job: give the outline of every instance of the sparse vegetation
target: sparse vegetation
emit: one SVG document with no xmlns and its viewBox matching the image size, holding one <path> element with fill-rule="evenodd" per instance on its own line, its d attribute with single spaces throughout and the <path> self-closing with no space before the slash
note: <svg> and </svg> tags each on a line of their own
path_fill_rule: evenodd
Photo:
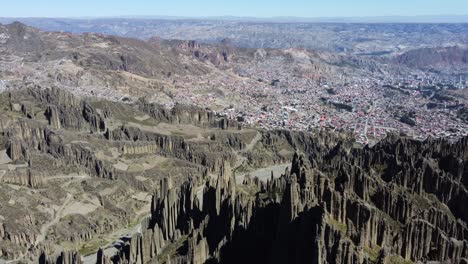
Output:
<svg viewBox="0 0 468 264">
<path fill-rule="evenodd" d="M 347 229 L 347 225 L 336 220 L 330 216 L 329 219 L 329 223 L 335 228 L 340 231 L 342 237 L 344 237 L 346 235 Z"/>
<path fill-rule="evenodd" d="M 376 263 L 377 259 L 378 259 L 379 253 L 381 249 L 380 247 L 376 246 L 372 247 L 374 248 L 365 247 L 363 248 L 363 252 L 367 255 L 369 259 L 372 263 Z"/>
</svg>

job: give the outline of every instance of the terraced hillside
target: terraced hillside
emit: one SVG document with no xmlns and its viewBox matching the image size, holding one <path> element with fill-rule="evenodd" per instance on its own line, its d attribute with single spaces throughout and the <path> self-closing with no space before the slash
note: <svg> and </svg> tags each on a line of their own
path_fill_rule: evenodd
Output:
<svg viewBox="0 0 468 264">
<path fill-rule="evenodd" d="M 161 179 L 171 177 L 177 187 L 188 178 L 198 179 L 200 183 L 225 171 L 238 170 L 246 172 L 276 164 L 283 164 L 291 158 L 294 152 L 295 141 L 282 141 L 295 133 L 289 132 L 278 135 L 263 131 L 241 127 L 235 122 L 208 110 L 185 105 L 177 105 L 172 109 L 142 100 L 127 104 L 95 99 L 80 99 L 60 89 L 42 89 L 38 87 L 30 87 L 18 91 L 1 94 L 0 151 L 1 221 L 0 250 L 2 258 L 23 260 L 34 259 L 43 249 L 50 253 L 75 249 L 84 255 L 96 252 L 98 248 L 111 245 L 120 237 L 133 234 L 140 221 L 150 213 L 150 203 L 153 192 L 157 190 Z M 268 140 L 274 136 L 281 140 L 277 144 L 267 145 Z"/>
</svg>

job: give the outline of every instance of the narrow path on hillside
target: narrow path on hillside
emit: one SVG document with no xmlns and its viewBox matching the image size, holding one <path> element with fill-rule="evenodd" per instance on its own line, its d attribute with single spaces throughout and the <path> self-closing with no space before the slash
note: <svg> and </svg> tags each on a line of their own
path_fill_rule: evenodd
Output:
<svg viewBox="0 0 468 264">
<path fill-rule="evenodd" d="M 239 167 L 242 166 L 243 163 L 247 161 L 247 158 L 241 155 L 241 153 L 244 153 L 253 150 L 253 149 L 258 142 L 262 139 L 262 135 L 261 133 L 257 131 L 255 137 L 248 143 L 244 149 L 240 151 L 236 151 L 235 154 L 237 158 L 236 164 L 234 166 L 233 170 L 234 170 Z"/>
<path fill-rule="evenodd" d="M 40 230 L 40 233 L 37 238 L 34 244 L 34 246 L 36 246 L 40 243 L 44 241 L 47 234 L 50 228 L 59 222 L 63 214 L 63 212 L 68 205 L 69 205 L 73 198 L 71 194 L 67 193 L 67 198 L 57 211 L 53 219 L 49 222 L 43 225 Z"/>
<path fill-rule="evenodd" d="M 250 151 L 254 148 L 257 143 L 262 139 L 262 135 L 261 133 L 257 131 L 257 132 L 254 138 L 250 143 L 246 145 L 245 150 L 244 148 L 243 152 Z"/>
<path fill-rule="evenodd" d="M 88 175 L 65 175 L 61 176 L 57 176 L 47 177 L 46 180 L 64 179 L 83 179 L 92 178 Z"/>
</svg>

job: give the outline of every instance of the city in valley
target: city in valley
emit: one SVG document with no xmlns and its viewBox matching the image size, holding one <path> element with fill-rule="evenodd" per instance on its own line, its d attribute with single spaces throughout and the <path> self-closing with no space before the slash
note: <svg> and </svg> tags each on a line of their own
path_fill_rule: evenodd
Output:
<svg viewBox="0 0 468 264">
<path fill-rule="evenodd" d="M 371 76 L 347 77 L 341 75 L 326 77 L 311 78 L 305 74 L 299 76 L 286 68 L 293 65 L 278 69 L 282 63 L 273 64 L 274 70 L 268 70 L 259 65 L 248 66 L 236 65 L 247 77 L 235 78 L 234 82 L 223 76 L 206 80 L 177 80 L 176 85 L 183 83 L 174 93 L 174 100 L 216 109 L 219 114 L 235 119 L 249 126 L 259 127 L 267 129 L 289 129 L 307 131 L 322 129 L 352 133 L 358 142 L 365 144 L 374 144 L 390 133 L 402 134 L 421 140 L 431 137 L 435 138 L 446 137 L 455 139 L 468 135 L 467 112 L 467 83 L 462 77 L 456 76 L 441 79 L 434 75 L 420 72 L 397 75 L 383 74 Z M 216 93 L 218 89 L 229 95 L 227 100 L 222 100 L 227 96 Z M 207 87 L 212 87 L 213 91 L 207 91 Z M 201 92 L 193 94 L 193 90 Z M 236 100 L 230 100 L 233 96 Z"/>
<path fill-rule="evenodd" d="M 468 4 L 460 0 L 428 1 L 379 0 L 287 1 L 197 1 L 89 0 L 45 1 L 19 0 L 1 4 L 0 13 L 0 264 L 27 263 L 52 264 L 226 264 L 237 263 L 300 264 L 307 263 L 346 264 L 468 264 L 468 72 L 468 18 L 465 14 L 449 16 L 433 14 L 443 11 L 468 14 Z M 175 16 L 146 16 L 147 12 L 170 14 Z"/>
<path fill-rule="evenodd" d="M 0 90 L 19 89 L 26 83 L 62 87 L 77 95 L 86 96 L 97 96 L 116 101 L 125 98 L 135 100 L 144 95 L 152 101 L 171 107 L 177 103 L 204 106 L 249 126 L 270 129 L 289 129 L 307 131 L 322 129 L 351 133 L 362 144 L 374 144 L 391 132 L 419 139 L 447 137 L 455 139 L 466 135 L 468 130 L 467 60 L 466 34 L 468 27 L 464 24 L 367 24 L 358 29 L 359 24 L 280 24 L 263 23 L 260 29 L 257 23 L 235 22 L 245 27 L 260 30 L 263 34 L 252 43 L 246 41 L 250 31 L 234 33 L 228 31 L 234 22 L 228 22 L 221 28 L 217 22 L 204 21 L 212 27 L 234 35 L 216 42 L 207 39 L 205 44 L 201 22 L 179 24 L 175 21 L 146 20 L 148 32 L 162 24 L 168 24 L 176 28 L 181 39 L 192 37 L 200 40 L 168 40 L 148 35 L 138 35 L 142 40 L 117 41 L 104 35 L 87 33 L 79 36 L 56 32 L 51 35 L 32 28 L 25 29 L 49 42 L 54 38 L 59 39 L 64 45 L 43 46 L 51 50 L 38 61 L 25 57 L 25 53 L 7 47 L 3 55 L 3 76 L 0 82 Z M 68 21 L 71 30 L 81 32 L 86 25 L 98 25 L 105 31 L 116 23 L 128 27 L 142 25 L 130 20 Z M 291 39 L 304 32 L 311 34 L 329 34 L 325 38 L 312 41 L 306 38 L 300 40 L 301 47 L 292 47 Z M 8 27 L 26 27 L 18 23 L 4 26 L 0 39 L 5 44 L 14 36 L 8 36 Z M 74 49 L 83 50 L 85 58 L 69 55 L 64 57 L 52 56 L 57 52 L 71 53 Z M 27 22 L 55 29 L 53 23 L 39 19 Z M 117 74 L 120 78 L 111 80 L 98 75 L 102 70 L 107 70 L 106 75 Z M 93 70 L 77 66 L 76 62 L 83 64 L 97 63 Z M 443 37 L 451 38 L 453 43 L 438 46 Z M 76 47 L 73 41 L 80 38 L 90 42 Z M 421 35 L 422 42 L 414 42 L 411 33 Z M 155 51 L 164 54 L 145 57 L 143 53 Z M 282 27 L 287 27 L 290 32 L 274 35 Z M 355 30 L 360 30 L 353 39 L 347 34 Z M 113 58 L 129 51 L 128 58 Z M 341 34 L 334 33 L 339 29 L 347 33 Z M 405 33 L 394 37 L 399 30 Z M 386 40 L 385 46 L 376 45 Z M 143 49 L 136 52 L 134 45 Z M 156 60 L 164 60 L 166 65 Z M 164 67 L 148 69 L 153 66 Z"/>
</svg>

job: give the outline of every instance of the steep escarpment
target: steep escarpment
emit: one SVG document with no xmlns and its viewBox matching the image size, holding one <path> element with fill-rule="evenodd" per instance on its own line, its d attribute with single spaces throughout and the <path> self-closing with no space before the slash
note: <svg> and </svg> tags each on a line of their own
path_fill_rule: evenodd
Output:
<svg viewBox="0 0 468 264">
<path fill-rule="evenodd" d="M 79 98 L 59 88 L 45 88 L 34 85 L 27 85 L 23 89 L 0 94 L 0 130 L 0 227 L 0 258 L 9 260 L 36 261 L 42 251 L 54 257 L 44 259 L 55 262 L 61 249 L 87 256 L 96 254 L 99 248 L 113 242 L 125 232 L 134 233 L 137 225 L 150 211 L 151 194 L 160 186 L 160 179 L 171 176 L 176 188 L 190 177 L 200 183 L 220 173 L 230 173 L 240 166 L 251 164 L 253 168 L 261 153 L 245 158 L 259 145 L 263 145 L 263 133 L 255 129 L 241 127 L 235 122 L 208 109 L 185 105 L 176 105 L 173 109 L 142 101 L 122 103 L 92 98 Z M 292 146 L 272 143 L 262 151 L 272 155 L 262 160 L 262 164 L 274 164 L 277 156 L 274 152 L 275 147 L 290 149 L 281 155 L 285 160 L 290 158 Z"/>
<path fill-rule="evenodd" d="M 182 136 L 165 135 L 143 131 L 137 128 L 127 127 L 123 126 L 115 130 L 106 133 L 107 138 L 123 142 L 122 147 L 123 153 L 132 155 L 137 154 L 157 154 L 165 156 L 170 156 L 174 157 L 205 166 L 211 171 L 215 172 L 220 168 L 222 163 L 225 162 L 234 166 L 235 158 L 232 152 L 226 152 L 226 143 L 217 141 L 203 143 L 186 141 Z M 235 145 L 231 146 L 227 145 L 235 149 Z"/>
<path fill-rule="evenodd" d="M 88 170 L 90 174 L 111 179 L 113 178 L 113 169 L 97 158 L 91 149 L 84 147 L 78 143 L 65 144 L 62 136 L 58 133 L 53 131 L 37 122 L 27 120 L 23 120 L 10 127 L 6 134 L 10 139 L 9 143 L 10 157 L 13 161 L 20 160 L 29 160 L 29 151 L 36 150 L 51 155 L 59 160 L 63 161 L 65 165 L 79 165 Z"/>
<path fill-rule="evenodd" d="M 130 126 L 114 117 L 112 111 L 105 105 L 99 108 L 94 106 L 93 102 L 80 99 L 65 91 L 57 88 L 45 89 L 34 87 L 23 91 L 21 95 L 9 94 L 8 99 L 11 110 L 28 108 L 33 109 L 31 114 L 22 113 L 25 118 L 20 119 L 6 128 L 5 135 L 7 139 L 6 150 L 9 157 L 14 161 L 30 162 L 30 151 L 35 150 L 52 156 L 66 165 L 80 166 L 86 169 L 90 174 L 106 178 L 113 179 L 117 177 L 111 164 L 105 160 L 97 158 L 94 147 L 85 147 L 82 140 L 67 140 L 68 134 L 63 131 L 69 131 L 75 134 L 93 135 L 102 142 L 118 148 L 123 155 L 156 154 L 186 160 L 193 163 L 208 167 L 210 171 L 216 171 L 224 161 L 234 164 L 234 155 L 228 149 L 242 149 L 246 143 L 234 135 L 228 136 L 228 140 L 221 141 L 222 133 L 217 141 L 214 136 L 207 142 L 188 142 L 183 136 L 171 135 L 143 130 L 135 126 Z M 139 103 L 134 107 L 142 110 L 142 114 L 149 113 L 153 118 L 154 124 L 165 122 L 178 125 L 195 125 L 203 128 L 218 129 L 237 129 L 238 125 L 224 117 L 218 117 L 211 111 L 190 106 L 177 105 L 170 110 L 155 104 Z M 101 141 L 106 138 L 108 142 Z M 108 127 L 109 122 L 112 126 Z M 26 101 L 23 96 L 27 97 Z"/>
<path fill-rule="evenodd" d="M 86 130 L 97 132 L 106 131 L 105 118 L 109 118 L 110 113 L 104 109 L 104 111 L 98 111 L 87 102 L 83 100 L 80 100 L 69 93 L 63 90 L 55 88 L 49 89 L 42 89 L 39 87 L 28 89 L 28 92 L 35 98 L 37 102 L 48 105 L 45 114 L 49 123 L 49 125 L 56 129 L 63 127 L 67 129 Z"/>
<path fill-rule="evenodd" d="M 120 103 L 79 98 L 61 90 L 32 87 L 0 96 L 3 105 L 0 156 L 1 215 L 0 222 L 0 252 L 3 258 L 38 260 L 42 263 L 78 263 L 82 261 L 104 263 L 375 263 L 446 261 L 462 264 L 468 257 L 467 227 L 468 215 L 464 202 L 468 197 L 468 141 L 466 137 L 454 143 L 441 139 L 429 139 L 423 142 L 393 135 L 371 147 L 357 148 L 349 135 L 319 131 L 311 133 L 283 130 L 264 131 L 239 126 L 234 122 L 207 109 L 178 105 L 171 109 L 141 100 L 134 103 Z M 257 170 L 279 165 L 282 171 L 286 163 L 291 163 L 283 175 L 256 178 L 249 175 Z"/>
<path fill-rule="evenodd" d="M 246 177 L 242 185 L 236 185 L 232 175 L 224 171 L 215 179 L 205 181 L 202 193 L 196 188 L 201 184 L 192 179 L 179 187 L 174 187 L 170 179 L 163 180 L 152 201 L 151 214 L 142 224 L 144 228 L 129 239 L 114 256 L 106 256 L 101 250 L 99 263 L 231 263 L 403 263 L 436 261 L 454 263 L 465 263 L 468 257 L 467 222 L 466 208 L 462 203 L 466 199 L 468 140 L 464 138 L 454 144 L 440 139 L 422 142 L 396 137 L 390 137 L 371 148 L 351 149 L 340 143 L 328 151 L 316 152 L 312 147 L 302 154 L 295 154 L 290 169 L 279 178 L 271 178 L 266 182 Z"/>
<path fill-rule="evenodd" d="M 142 99 L 140 99 L 138 103 L 138 107 L 141 111 L 146 113 L 157 120 L 178 124 L 192 124 L 205 127 L 211 127 L 225 129 L 232 128 L 236 128 L 239 126 L 237 122 L 230 120 L 225 117 L 217 116 L 216 113 L 207 109 L 203 109 L 192 105 L 176 104 L 172 109 L 166 109 L 161 105 L 153 103 L 149 103 Z"/>
</svg>

